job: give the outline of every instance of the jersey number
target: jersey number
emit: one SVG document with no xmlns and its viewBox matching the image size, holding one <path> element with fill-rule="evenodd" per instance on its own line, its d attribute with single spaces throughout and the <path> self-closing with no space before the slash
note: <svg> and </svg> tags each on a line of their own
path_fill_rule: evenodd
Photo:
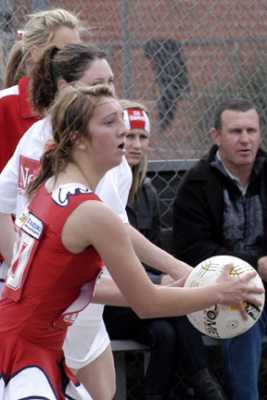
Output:
<svg viewBox="0 0 267 400">
<path fill-rule="evenodd" d="M 9 270 L 6 282 L 6 286 L 10 289 L 12 289 L 8 295 L 9 299 L 11 296 L 14 301 L 18 301 L 21 296 L 22 289 L 30 268 L 31 261 L 38 245 L 38 241 L 24 232 L 21 232 L 21 236 L 17 241 L 14 248 L 14 253 L 11 266 Z"/>
</svg>

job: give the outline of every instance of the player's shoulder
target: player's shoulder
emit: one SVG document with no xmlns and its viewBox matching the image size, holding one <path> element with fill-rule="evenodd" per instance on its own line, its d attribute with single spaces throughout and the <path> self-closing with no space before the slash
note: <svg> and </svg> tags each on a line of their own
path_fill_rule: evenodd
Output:
<svg viewBox="0 0 267 400">
<path fill-rule="evenodd" d="M 39 136 L 43 136 L 46 138 L 50 137 L 52 133 L 51 121 L 50 117 L 46 117 L 46 118 L 41 119 L 34 123 L 25 133 L 25 135 L 29 134 L 29 131 L 32 135 L 34 133 L 38 135 Z"/>
<path fill-rule="evenodd" d="M 9 100 L 11 97 L 18 96 L 19 94 L 19 87 L 18 85 L 14 85 L 14 86 L 4 89 L 0 90 L 0 98 L 2 102 L 5 101 Z"/>
<path fill-rule="evenodd" d="M 91 198 L 81 204 L 80 211 L 83 212 L 88 213 L 90 214 L 90 218 L 95 222 L 99 221 L 99 222 L 103 221 L 106 222 L 108 218 L 109 219 L 113 220 L 118 218 L 117 216 L 110 207 L 106 204 L 99 198 L 97 194 L 93 193 L 92 194 Z"/>
<path fill-rule="evenodd" d="M 32 145 L 36 142 L 40 144 L 41 145 L 43 145 L 51 138 L 52 134 L 51 122 L 49 117 L 46 117 L 34 123 L 24 134 L 21 140 L 21 141 L 25 147 L 25 145 L 27 146 Z"/>
</svg>

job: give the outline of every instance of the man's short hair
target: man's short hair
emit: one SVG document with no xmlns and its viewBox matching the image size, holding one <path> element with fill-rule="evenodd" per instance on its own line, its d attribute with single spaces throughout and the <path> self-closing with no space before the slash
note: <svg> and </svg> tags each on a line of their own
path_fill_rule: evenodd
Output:
<svg viewBox="0 0 267 400">
<path fill-rule="evenodd" d="M 256 106 L 251 100 L 244 98 L 230 98 L 232 99 L 227 99 L 222 102 L 215 113 L 214 124 L 214 128 L 217 130 L 221 130 L 222 126 L 222 119 L 221 117 L 223 112 L 227 110 L 245 112 L 249 110 L 254 109 L 257 111 L 257 107 Z"/>
</svg>

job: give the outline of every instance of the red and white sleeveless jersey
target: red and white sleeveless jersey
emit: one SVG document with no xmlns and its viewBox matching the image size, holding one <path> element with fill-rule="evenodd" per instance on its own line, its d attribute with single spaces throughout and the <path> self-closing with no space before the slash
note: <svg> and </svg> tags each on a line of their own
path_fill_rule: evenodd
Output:
<svg viewBox="0 0 267 400">
<path fill-rule="evenodd" d="M 55 350 L 61 347 L 64 339 L 66 328 L 72 321 L 79 311 L 87 305 L 93 293 L 95 281 L 102 267 L 102 259 L 91 245 L 80 254 L 73 254 L 64 247 L 61 239 L 61 235 L 64 224 L 68 217 L 82 202 L 90 200 L 99 200 L 99 198 L 86 187 L 79 184 L 68 184 L 61 186 L 50 195 L 43 185 L 35 195 L 29 206 L 28 210 L 16 221 L 19 226 L 19 238 L 16 245 L 16 250 L 4 290 L 3 298 L 0 302 L 0 335 L 4 332 L 19 335 L 32 342 L 50 349 Z"/>
</svg>

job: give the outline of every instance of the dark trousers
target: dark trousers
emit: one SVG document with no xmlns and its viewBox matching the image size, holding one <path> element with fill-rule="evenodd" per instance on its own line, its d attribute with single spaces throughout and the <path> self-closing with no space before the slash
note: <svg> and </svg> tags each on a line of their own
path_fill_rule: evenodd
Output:
<svg viewBox="0 0 267 400">
<path fill-rule="evenodd" d="M 104 319 L 106 327 L 111 339 L 124 340 L 129 339 L 138 341 L 149 346 L 151 350 L 151 355 L 145 378 L 145 383 L 144 390 L 146 398 L 152 398 L 154 396 L 160 399 L 166 399 L 170 391 L 175 375 L 179 366 L 183 368 L 184 372 L 192 376 L 200 369 L 208 367 L 205 355 L 205 351 L 200 334 L 192 326 L 186 317 L 151 319 L 144 320 L 140 318 L 129 308 L 105 306 L 104 313 Z"/>
</svg>

